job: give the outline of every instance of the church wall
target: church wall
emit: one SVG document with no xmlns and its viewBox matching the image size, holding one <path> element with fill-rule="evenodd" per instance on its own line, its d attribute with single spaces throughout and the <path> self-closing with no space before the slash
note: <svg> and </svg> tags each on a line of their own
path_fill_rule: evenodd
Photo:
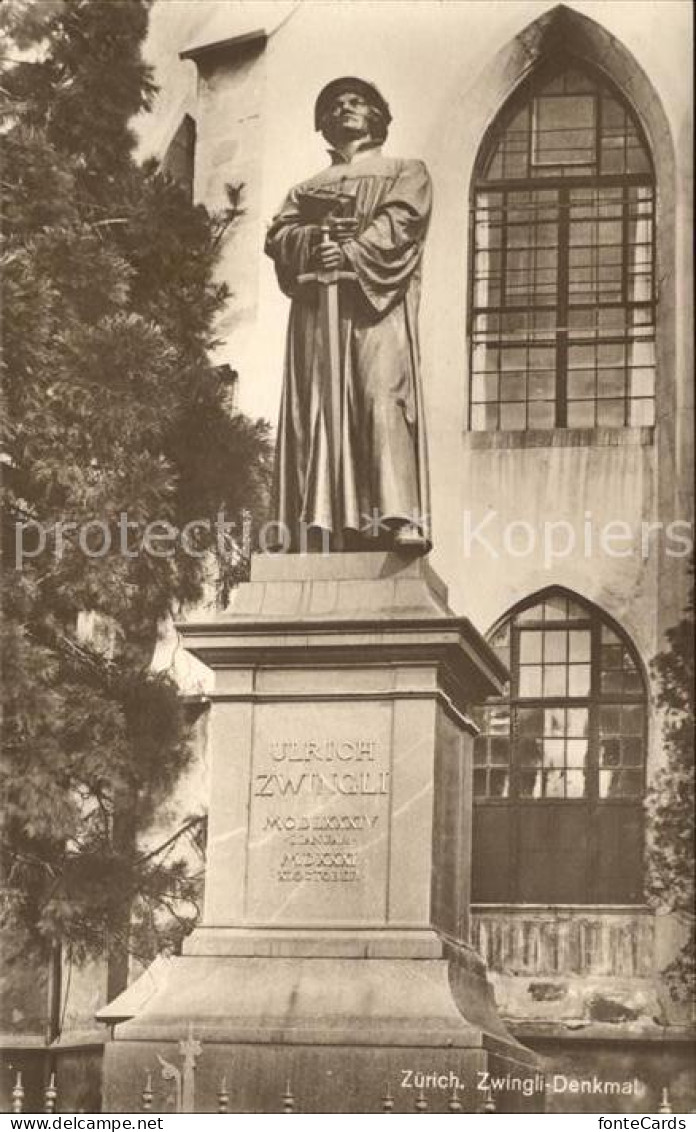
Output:
<svg viewBox="0 0 696 1132">
<path fill-rule="evenodd" d="M 689 107 L 684 88 L 690 44 L 690 7 L 679 0 L 633 5 L 580 2 L 570 9 L 598 23 L 583 25 L 568 46 L 603 66 L 633 103 L 645 126 L 657 165 L 660 298 L 656 429 L 474 434 L 467 432 L 468 365 L 466 327 L 470 184 L 477 152 L 489 123 L 539 55 L 544 24 L 555 7 L 543 0 L 474 4 L 425 5 L 384 1 L 356 11 L 352 4 L 279 5 L 264 44 L 224 47 L 198 58 L 196 198 L 215 208 L 223 204 L 225 181 L 243 182 L 245 214 L 226 242 L 221 272 L 234 293 L 220 330 L 220 358 L 240 371 L 240 409 L 276 421 L 288 304 L 278 289 L 271 262 L 262 254 L 265 227 L 288 187 L 327 163 L 323 139 L 313 131 L 312 109 L 317 90 L 336 74 L 357 73 L 373 79 L 389 97 L 394 116 L 386 151 L 426 159 L 434 181 L 434 213 L 425 257 L 421 341 L 433 494 L 434 566 L 448 582 L 451 602 L 484 632 L 515 601 L 547 584 L 558 583 L 585 595 L 618 620 L 631 635 L 646 665 L 659 647 L 664 630 L 679 618 L 684 599 L 684 545 L 641 525 L 685 518 L 689 490 L 691 365 L 688 232 L 690 188 Z M 248 30 L 270 6 L 196 4 L 196 28 L 182 28 L 180 46 L 210 42 Z M 499 557 L 494 557 L 471 535 L 489 512 L 495 513 L 484 529 Z M 571 536 L 582 549 L 549 559 L 545 544 L 563 549 Z M 530 533 L 508 531 L 510 552 L 502 541 L 506 523 L 527 523 Z M 159 102 L 164 108 L 175 73 L 170 61 Z M 182 60 L 175 75 L 189 85 L 194 63 Z M 323 45 L 306 66 L 308 43 Z M 520 552 L 531 537 L 536 543 L 531 553 Z M 573 528 L 548 530 L 554 521 Z M 667 545 L 681 557 L 665 555 Z"/>
<path fill-rule="evenodd" d="M 669 332 L 663 334 L 657 428 L 652 443 L 627 431 L 605 448 L 599 437 L 573 438 L 573 447 L 544 449 L 498 451 L 498 438 L 491 438 L 492 451 L 480 451 L 481 440 L 466 433 L 468 383 L 466 325 L 469 188 L 475 157 L 487 126 L 534 59 L 539 47 L 529 23 L 554 10 L 545 0 L 440 5 L 435 18 L 429 5 L 401 2 L 399 10 L 389 1 L 363 7 L 357 19 L 354 6 L 302 3 L 270 33 L 265 48 L 200 59 L 196 196 L 209 205 L 221 204 L 225 180 L 244 182 L 246 215 L 227 242 L 221 271 L 235 293 L 221 329 L 221 358 L 240 371 L 240 408 L 276 421 L 288 303 L 278 291 L 271 263 L 261 253 L 265 226 L 291 185 L 326 164 L 323 139 L 313 132 L 312 109 L 317 89 L 337 73 L 359 73 L 376 81 L 391 101 L 394 116 L 387 152 L 424 158 L 433 175 L 435 204 L 425 263 L 421 343 L 431 457 L 435 538 L 434 565 L 448 581 L 453 604 L 485 630 L 509 600 L 544 584 L 579 578 L 579 588 L 620 619 L 629 603 L 644 655 L 654 652 L 659 634 L 678 617 L 684 588 L 674 583 L 684 564 L 654 553 L 648 563 L 594 556 L 591 571 L 574 559 L 540 571 L 539 554 L 514 562 L 485 563 L 485 591 L 471 581 L 479 572 L 480 560 L 466 561 L 462 513 L 485 504 L 536 524 L 545 518 L 543 500 L 580 532 L 588 510 L 633 524 L 659 516 L 666 521 L 682 516 L 688 475 L 690 382 L 688 247 L 689 145 L 683 76 L 687 73 L 691 10 L 679 1 L 636 5 L 584 2 L 572 7 L 604 27 L 601 61 L 635 104 L 653 118 L 645 123 L 657 158 L 661 240 L 661 321 Z M 213 5 L 208 23 L 199 15 L 197 42 L 231 35 L 249 23 L 248 5 Z M 615 36 L 648 77 L 627 73 Z M 664 591 L 659 619 L 652 601 L 657 576 Z M 180 62 L 178 75 L 189 83 L 193 62 Z M 666 172 L 673 139 L 677 144 L 676 164 Z M 322 44 L 307 67 L 307 44 Z M 657 94 L 665 111 L 662 116 L 651 108 Z"/>
<path fill-rule="evenodd" d="M 657 168 L 659 311 L 657 423 L 655 429 L 479 434 L 467 433 L 467 277 L 470 184 L 476 156 L 487 126 L 539 55 L 544 24 L 556 7 L 545 0 L 500 0 L 483 5 L 464 1 L 437 6 L 387 0 L 359 8 L 349 4 L 181 4 L 186 17 L 175 30 L 163 24 L 162 3 L 155 6 L 150 42 L 162 90 L 141 142 L 143 152 L 163 138 L 162 121 L 186 101 L 197 122 L 196 197 L 211 207 L 223 204 L 225 181 L 243 182 L 245 215 L 226 242 L 221 271 L 234 295 L 221 327 L 220 358 L 240 371 L 240 409 L 277 420 L 287 311 L 269 260 L 261 254 L 265 228 L 288 187 L 326 164 L 323 139 L 313 132 L 312 109 L 317 90 L 336 74 L 357 73 L 374 80 L 389 97 L 394 116 L 386 151 L 425 159 L 434 181 L 434 214 L 425 258 L 421 337 L 434 510 L 434 566 L 448 582 L 452 605 L 485 631 L 513 602 L 547 584 L 558 583 L 585 595 L 618 620 L 631 635 L 646 665 L 660 646 L 664 630 L 678 619 L 684 602 L 684 544 L 652 531 L 644 554 L 642 524 L 688 518 L 692 459 L 691 241 L 689 235 L 691 190 L 690 107 L 684 76 L 689 73 L 692 10 L 681 0 L 627 4 L 581 0 L 569 10 L 597 23 L 577 25 L 567 46 L 604 67 L 636 108 L 648 135 Z M 265 27 L 268 39 L 242 48 L 232 43 L 199 57 L 198 100 L 191 110 L 193 61 L 172 62 L 172 48 L 216 42 Z M 504 525 L 515 520 L 527 523 L 537 544 L 531 554 L 508 552 L 501 542 Z M 568 522 L 581 551 L 545 561 L 544 537 L 564 546 L 567 533 L 543 531 L 548 522 Z M 491 510 L 496 514 L 483 533 L 496 535 L 497 559 L 479 544 L 468 549 L 465 535 Z M 608 529 L 609 554 L 600 547 L 601 531 L 611 522 L 625 526 Z M 519 549 L 527 537 L 519 529 L 510 543 Z M 586 558 L 588 529 L 595 545 Z"/>
</svg>

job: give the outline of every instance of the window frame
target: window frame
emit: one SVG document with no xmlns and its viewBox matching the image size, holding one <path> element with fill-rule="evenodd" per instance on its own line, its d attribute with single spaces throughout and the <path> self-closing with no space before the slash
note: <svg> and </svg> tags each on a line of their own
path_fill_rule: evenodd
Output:
<svg viewBox="0 0 696 1132">
<path fill-rule="evenodd" d="M 630 103 L 601 70 L 569 55 L 541 65 L 511 95 L 491 124 L 479 148 L 471 182 L 469 216 L 469 248 L 467 281 L 468 341 L 468 431 L 487 433 L 527 432 L 533 429 L 631 427 L 632 401 L 644 399 L 656 404 L 655 379 L 651 396 L 632 395 L 629 386 L 631 369 L 625 356 L 631 342 L 648 341 L 657 344 L 657 185 L 653 155 L 644 130 Z M 519 178 L 487 179 L 485 173 L 498 143 L 521 108 L 527 107 L 529 117 L 527 166 L 531 169 L 537 92 L 569 69 L 579 70 L 620 104 L 626 115 L 626 129 L 632 126 L 649 165 L 645 173 L 601 173 L 602 97 L 595 93 L 595 150 L 600 166 L 592 173 L 541 175 Z M 504 349 L 503 331 L 477 338 L 476 321 L 480 317 L 519 313 L 534 314 L 545 311 L 554 313 L 556 323 L 548 338 L 536 339 L 529 327 L 518 345 L 527 350 L 543 346 L 553 347 L 555 380 L 552 424 L 529 424 L 531 404 L 547 402 L 529 396 L 529 378 L 532 371 L 527 368 L 525 400 L 517 402 L 501 400 L 499 368 L 497 398 L 483 402 L 474 400 L 474 349 L 489 342 L 493 349 Z M 621 302 L 570 302 L 570 192 L 574 189 L 604 189 L 621 188 Z M 537 296 L 526 303 L 506 303 L 506 262 L 508 244 L 502 235 L 510 226 L 507 215 L 509 193 L 556 191 L 556 209 L 557 251 L 555 303 L 540 304 Z M 568 424 L 568 403 L 584 400 L 569 397 L 569 350 L 571 346 L 602 346 L 620 345 L 624 347 L 624 389 L 615 399 L 623 402 L 623 423 L 607 425 L 598 420 L 598 402 L 609 399 L 598 395 L 597 387 L 600 367 L 595 365 L 595 394 L 585 400 L 593 406 L 594 424 Z M 501 245 L 500 297 L 497 305 L 479 306 L 476 302 L 476 254 L 484 250 L 476 244 L 480 193 L 501 193 Z M 639 245 L 630 239 L 630 189 L 649 188 L 650 211 L 644 214 L 651 224 L 650 249 L 651 282 L 649 299 L 629 300 L 628 285 L 629 251 Z M 627 314 L 642 308 L 649 313 L 649 333 L 630 339 L 627 317 L 622 331 L 599 337 L 596 332 L 570 337 L 568 312 L 619 309 Z M 525 425 L 501 427 L 501 405 L 520 404 L 524 410 Z M 484 404 L 497 405 L 497 426 L 474 427 L 474 410 Z"/>
<path fill-rule="evenodd" d="M 629 636 L 610 616 L 570 591 L 556 586 L 540 591 L 516 605 L 499 620 L 487 636 L 490 641 L 509 623 L 511 684 L 505 696 L 491 698 L 485 706 L 501 705 L 509 709 L 510 719 L 507 796 L 484 796 L 473 792 L 474 815 L 474 864 L 476 868 L 477 841 L 491 834 L 480 834 L 481 827 L 496 821 L 504 858 L 507 851 L 507 874 L 502 882 L 494 880 L 492 885 L 505 888 L 505 903 L 527 902 L 524 893 L 529 883 L 529 867 L 520 844 L 531 828 L 543 829 L 550 822 L 563 842 L 563 826 L 573 830 L 581 828 L 585 843 L 578 846 L 575 863 L 583 874 L 581 889 L 574 900 L 549 899 L 549 903 L 614 903 L 600 896 L 609 875 L 600 857 L 602 840 L 612 825 L 633 830 L 634 848 L 625 873 L 615 883 L 622 892 L 620 903 L 640 903 L 642 899 L 642 879 L 645 838 L 644 804 L 647 782 L 647 759 L 649 728 L 649 693 L 644 667 Z M 582 796 L 531 796 L 519 794 L 516 747 L 520 740 L 518 714 L 519 708 L 588 707 L 587 792 Z M 591 629 L 590 684 L 588 696 L 519 697 L 519 635 L 527 629 Z M 599 723 L 601 707 L 640 705 L 643 717 L 640 736 L 642 751 L 640 794 L 600 797 L 601 741 Z M 615 635 L 635 667 L 641 686 L 639 692 L 602 692 L 602 630 L 606 628 Z M 528 620 L 521 625 L 514 623 L 522 613 L 558 596 L 568 600 L 584 614 L 583 619 L 572 615 L 556 620 Z M 474 895 L 476 903 L 501 902 Z M 487 760 L 485 766 L 474 765 L 474 770 L 489 770 L 491 765 Z M 543 762 L 537 772 L 543 775 Z"/>
</svg>

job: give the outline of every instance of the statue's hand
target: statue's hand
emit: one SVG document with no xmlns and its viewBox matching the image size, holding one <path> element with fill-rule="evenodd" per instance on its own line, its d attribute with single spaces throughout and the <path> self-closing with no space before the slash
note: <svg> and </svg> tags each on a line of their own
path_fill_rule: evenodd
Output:
<svg viewBox="0 0 696 1132">
<path fill-rule="evenodd" d="M 325 270 L 334 270 L 339 268 L 342 264 L 343 260 L 343 256 L 340 245 L 332 240 L 328 240 L 318 245 L 315 251 L 315 254 L 318 265 Z"/>
<path fill-rule="evenodd" d="M 355 237 L 357 231 L 358 221 L 356 217 L 344 217 L 331 219 L 330 226 L 331 238 L 340 245 Z"/>
</svg>

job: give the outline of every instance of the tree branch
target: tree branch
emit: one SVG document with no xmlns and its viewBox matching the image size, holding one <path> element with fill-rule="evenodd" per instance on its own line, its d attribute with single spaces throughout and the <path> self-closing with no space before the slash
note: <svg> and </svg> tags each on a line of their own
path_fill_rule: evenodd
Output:
<svg viewBox="0 0 696 1132">
<path fill-rule="evenodd" d="M 138 857 L 136 863 L 142 864 L 152 859 L 164 851 L 190 830 L 201 823 L 205 820 L 205 815 L 201 815 L 190 819 L 179 828 L 176 832 L 157 847 Z"/>
</svg>

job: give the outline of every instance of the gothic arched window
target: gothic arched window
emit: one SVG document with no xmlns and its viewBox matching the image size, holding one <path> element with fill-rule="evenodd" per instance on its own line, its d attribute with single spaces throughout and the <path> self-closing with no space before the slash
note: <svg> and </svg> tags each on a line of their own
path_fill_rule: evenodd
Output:
<svg viewBox="0 0 696 1132">
<path fill-rule="evenodd" d="M 473 899 L 478 902 L 625 903 L 641 901 L 646 727 L 646 692 L 639 661 L 629 640 L 595 608 L 562 590 L 552 589 L 520 606 L 497 627 L 490 641 L 512 674 L 505 696 L 488 702 L 477 712 L 481 732 L 474 745 L 474 854 Z"/>
<path fill-rule="evenodd" d="M 476 431 L 637 426 L 654 424 L 655 339 L 654 228 L 655 177 L 650 153 L 637 117 L 606 77 L 570 63 L 539 69 L 508 102 L 489 131 L 478 160 L 472 199 L 470 427 Z"/>
</svg>

